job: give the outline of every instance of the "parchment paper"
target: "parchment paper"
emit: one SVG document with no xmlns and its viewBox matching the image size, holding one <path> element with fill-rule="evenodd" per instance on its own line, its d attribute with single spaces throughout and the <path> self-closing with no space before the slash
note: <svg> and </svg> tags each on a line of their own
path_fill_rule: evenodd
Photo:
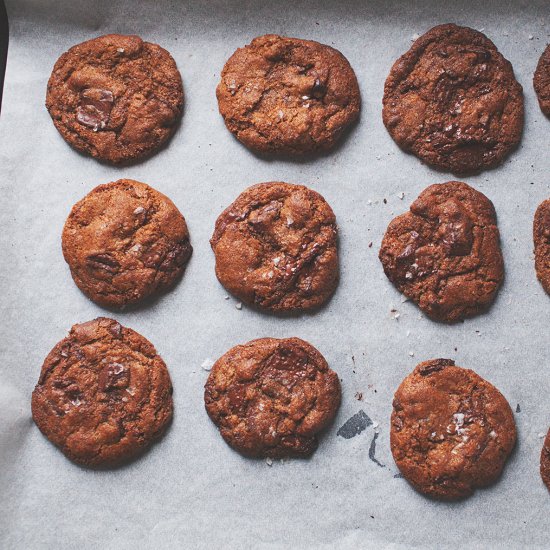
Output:
<svg viewBox="0 0 550 550">
<path fill-rule="evenodd" d="M 548 1 L 318 2 L 209 1 L 194 4 L 172 1 L 9 0 L 10 42 L 0 133 L 0 292 L 1 296 L 0 427 L 0 546 L 11 549 L 60 548 L 548 548 L 550 544 L 550 497 L 538 474 L 542 437 L 550 425 L 550 299 L 535 278 L 532 250 L 532 216 L 537 205 L 550 195 L 550 121 L 540 113 L 532 87 L 532 74 L 550 34 Z M 428 185 L 456 178 L 434 171 L 397 149 L 380 120 L 383 83 L 394 60 L 410 47 L 412 36 L 449 21 L 483 30 L 511 62 L 525 92 L 526 122 L 522 146 L 500 168 L 465 179 L 495 202 L 506 266 L 506 281 L 489 313 L 450 327 L 425 319 L 413 303 L 405 303 L 384 275 L 377 254 L 385 228 Z M 140 460 L 114 471 L 89 471 L 72 464 L 42 436 L 31 420 L 30 397 L 45 355 L 73 324 L 101 315 L 113 316 L 152 341 L 168 365 L 174 385 L 175 419 L 167 436 Z M 345 54 L 357 73 L 364 103 L 360 122 L 338 149 L 327 156 L 303 162 L 259 159 L 237 142 L 225 128 L 216 106 L 215 87 L 225 60 L 237 48 L 266 31 L 313 39 L 335 46 Z M 114 168 L 73 152 L 56 131 L 44 106 L 47 79 L 56 59 L 73 44 L 108 32 L 135 33 L 170 50 L 183 76 L 187 104 L 181 126 L 168 147 L 150 159 L 130 167 Z M 216 217 L 247 185 L 272 180 L 303 183 L 321 192 L 335 210 L 340 228 L 341 282 L 330 304 L 315 314 L 281 319 L 236 305 L 216 280 L 209 240 Z M 393 391 L 419 361 L 436 357 L 452 358 L 498 386 L 515 410 L 520 441 L 499 483 L 462 502 L 449 504 L 432 501 L 416 493 L 398 474 L 389 449 L 389 421 Z M 207 358 L 214 360 L 234 345 L 262 336 L 300 336 L 316 346 L 342 378 L 343 403 L 335 422 L 310 460 L 265 461 L 244 459 L 225 444 L 203 409 L 203 385 L 209 373 L 200 367 Z M 70 207 L 96 185 L 125 177 L 144 181 L 170 196 L 187 219 L 195 252 L 181 284 L 152 305 L 115 315 L 93 304 L 75 287 L 61 253 L 60 234 Z M 360 410 L 374 422 L 353 438 L 338 429 Z"/>
</svg>

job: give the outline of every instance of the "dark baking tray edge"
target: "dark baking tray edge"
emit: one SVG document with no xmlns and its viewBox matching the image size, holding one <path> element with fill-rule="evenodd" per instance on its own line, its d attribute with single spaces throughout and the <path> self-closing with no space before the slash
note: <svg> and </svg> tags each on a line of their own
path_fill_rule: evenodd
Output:
<svg viewBox="0 0 550 550">
<path fill-rule="evenodd" d="M 9 27 L 7 13 L 4 0 L 0 0 L 0 112 L 1 114 L 2 99 L 7 57 L 9 38 Z"/>
</svg>

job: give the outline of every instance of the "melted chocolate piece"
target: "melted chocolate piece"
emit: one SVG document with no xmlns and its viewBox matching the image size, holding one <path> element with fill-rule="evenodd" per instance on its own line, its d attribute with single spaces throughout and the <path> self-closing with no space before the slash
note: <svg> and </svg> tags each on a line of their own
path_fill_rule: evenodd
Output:
<svg viewBox="0 0 550 550">
<path fill-rule="evenodd" d="M 455 201 L 451 201 L 445 205 L 444 214 L 440 220 L 441 225 L 440 232 L 444 249 L 449 255 L 456 256 L 465 256 L 471 253 L 473 242 L 473 224 L 471 219 L 465 211 Z"/>
<path fill-rule="evenodd" d="M 93 88 L 87 88 L 81 92 L 81 101 L 77 109 L 77 119 L 79 123 L 96 131 L 104 129 L 107 125 L 114 101 L 114 97 L 111 91 Z"/>
<path fill-rule="evenodd" d="M 422 363 L 418 368 L 418 370 L 421 376 L 426 376 L 438 371 L 439 371 L 448 366 L 454 366 L 455 362 L 450 359 L 446 359 L 440 358 L 436 359 Z"/>
<path fill-rule="evenodd" d="M 129 386 L 130 376 L 130 372 L 129 368 L 117 362 L 113 362 L 105 366 L 100 372 L 98 380 L 99 388 L 103 391 L 108 391 L 118 389 L 123 389 Z"/>
<path fill-rule="evenodd" d="M 88 256 L 87 261 L 87 265 L 89 269 L 95 270 L 99 270 L 103 271 L 112 275 L 117 273 L 120 267 L 120 263 L 115 259 L 108 253 L 102 253 Z"/>
</svg>

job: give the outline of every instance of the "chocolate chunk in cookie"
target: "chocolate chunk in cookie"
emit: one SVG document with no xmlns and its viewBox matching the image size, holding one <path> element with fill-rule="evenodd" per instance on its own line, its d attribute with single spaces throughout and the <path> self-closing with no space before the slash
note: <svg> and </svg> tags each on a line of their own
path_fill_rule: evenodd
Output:
<svg viewBox="0 0 550 550">
<path fill-rule="evenodd" d="M 546 292 L 550 295 L 550 198 L 540 204 L 537 209 L 534 218 L 533 231 L 536 273 L 538 278 Z"/>
<path fill-rule="evenodd" d="M 102 160 L 114 163 L 135 160 L 149 155 L 167 141 L 174 131 L 183 111 L 183 91 L 181 77 L 175 62 L 169 53 L 158 45 L 142 41 L 138 36 L 127 36 L 111 34 L 99 37 L 74 46 L 61 56 L 55 65 L 47 87 L 46 106 L 58 131 L 67 142 L 80 151 Z"/>
<path fill-rule="evenodd" d="M 251 44 L 237 50 L 225 64 L 217 90 L 219 109 L 227 127 L 244 145 L 258 152 L 297 155 L 330 149 L 340 137 L 346 128 L 358 118 L 360 107 L 360 95 L 356 76 L 347 59 L 335 49 L 317 42 L 271 35 L 266 35 L 254 39 Z"/>
<path fill-rule="evenodd" d="M 445 24 L 433 28 L 415 41 L 410 50 L 395 62 L 385 83 L 383 103 L 383 121 L 391 136 L 401 148 L 414 154 L 433 167 L 460 174 L 475 172 L 498 165 L 519 143 L 523 127 L 524 113 L 522 88 L 515 78 L 511 64 L 500 54 L 494 44 L 483 34 L 472 29 L 451 24 Z"/>
<path fill-rule="evenodd" d="M 545 49 L 538 62 L 536 70 L 534 74 L 533 83 L 536 94 L 542 111 L 545 115 L 550 117 L 550 43 Z"/>
<path fill-rule="evenodd" d="M 266 457 L 275 458 L 308 456 L 317 449 L 317 434 L 329 425 L 338 410 L 341 397 L 340 384 L 336 373 L 329 368 L 323 356 L 310 344 L 298 338 L 279 339 L 263 338 L 234 347 L 217 360 L 211 371 L 205 387 L 205 405 L 208 414 L 227 443 L 242 454 L 253 457 Z"/>
<path fill-rule="evenodd" d="M 69 458 L 81 465 L 99 467 L 112 466 L 137 456 L 165 431 L 172 418 L 172 387 L 167 367 L 150 342 L 134 331 L 124 327 L 113 319 L 99 318 L 95 320 L 73 326 L 68 336 L 55 346 L 44 361 L 39 380 L 32 395 L 32 414 L 35 422 L 45 436 Z"/>
<path fill-rule="evenodd" d="M 169 198 L 145 184 L 131 180 L 119 180 L 95 188 L 73 207 L 64 227 L 62 238 L 63 253 L 76 285 L 93 301 L 106 307 L 117 308 L 136 303 L 172 286 L 182 274 L 192 252 L 188 231 L 184 218 Z"/>
<path fill-rule="evenodd" d="M 542 479 L 546 486 L 550 491 L 550 429 L 545 439 L 541 453 L 540 464 L 540 471 Z"/>
<path fill-rule="evenodd" d="M 382 242 L 379 257 L 388 278 L 402 292 L 416 303 L 429 316 L 437 321 L 454 322 L 481 313 L 493 302 L 504 275 L 495 210 L 492 203 L 486 196 L 464 183 L 454 181 L 433 185 L 424 190 L 411 206 L 410 211 L 393 219 L 389 225 Z"/>
<path fill-rule="evenodd" d="M 469 496 L 477 489 L 494 483 L 499 477 L 516 441 L 516 429 L 513 414 L 507 401 L 495 387 L 470 370 L 455 366 L 454 361 L 446 359 L 436 359 L 421 363 L 400 385 L 394 396 L 390 438 L 392 454 L 403 476 L 419 491 L 429 496 L 445 500 L 455 500 Z"/>
<path fill-rule="evenodd" d="M 214 233 L 210 242 L 216 258 L 216 274 L 222 285 L 245 303 L 273 311 L 301 311 L 316 308 L 329 299 L 336 287 L 338 279 L 337 228 L 334 213 L 321 195 L 304 186 L 278 182 L 256 184 L 243 192 L 217 219 Z"/>
</svg>

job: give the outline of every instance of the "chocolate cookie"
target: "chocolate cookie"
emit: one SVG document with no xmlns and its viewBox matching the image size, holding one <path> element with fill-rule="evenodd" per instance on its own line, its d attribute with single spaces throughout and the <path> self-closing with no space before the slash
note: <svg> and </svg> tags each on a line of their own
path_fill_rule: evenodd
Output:
<svg viewBox="0 0 550 550">
<path fill-rule="evenodd" d="M 542 54 L 537 65 L 536 72 L 535 70 L 533 81 L 534 88 L 537 95 L 540 107 L 542 111 L 546 116 L 550 116 L 550 43 Z"/>
<path fill-rule="evenodd" d="M 411 374 L 404 379 L 394 396 L 390 440 L 393 457 L 402 474 L 418 491 L 435 498 L 453 500 L 469 496 L 478 488 L 488 486 L 498 479 L 516 442 L 516 429 L 513 414 L 507 401 L 495 387 L 470 370 L 455 366 L 454 361 L 447 359 L 433 359 L 419 364 Z"/>
<path fill-rule="evenodd" d="M 244 302 L 270 311 L 300 311 L 313 309 L 328 300 L 336 288 L 338 276 L 337 228 L 334 213 L 321 195 L 304 186 L 278 182 L 256 184 L 243 192 L 217 219 L 214 233 L 210 242 L 216 258 L 216 275 L 223 286 Z"/>
<path fill-rule="evenodd" d="M 47 87 L 46 106 L 56 127 L 66 141 L 80 151 L 102 160 L 117 163 L 138 159 L 148 155 L 160 147 L 173 133 L 183 110 L 183 91 L 181 77 L 175 62 L 169 53 L 158 45 L 144 42 L 137 36 L 127 36 L 111 34 L 99 37 L 74 46 L 61 56 L 55 65 Z"/>
<path fill-rule="evenodd" d="M 541 452 L 540 467 L 540 471 L 543 481 L 550 491 L 550 429 L 547 435 Z"/>
<path fill-rule="evenodd" d="M 347 59 L 337 50 L 317 42 L 271 35 L 266 35 L 254 39 L 251 44 L 237 50 L 225 64 L 217 90 L 219 109 L 227 127 L 244 145 L 258 152 L 297 155 L 330 149 L 342 134 L 358 117 L 360 109 L 360 95 L 356 76 Z"/>
<path fill-rule="evenodd" d="M 492 203 L 486 196 L 464 183 L 454 181 L 433 185 L 424 190 L 411 206 L 410 211 L 393 219 L 389 225 L 382 242 L 379 257 L 388 278 L 403 293 L 414 301 L 430 317 L 439 321 L 454 322 L 480 313 L 492 303 L 503 278 L 503 260 L 501 252 L 495 211 Z"/>
<path fill-rule="evenodd" d="M 167 367 L 150 342 L 133 330 L 123 327 L 113 319 L 98 318 L 92 321 L 72 326 L 68 336 L 55 346 L 44 361 L 39 380 L 32 395 L 32 414 L 35 422 L 44 435 L 70 459 L 84 466 L 112 466 L 137 456 L 154 440 L 162 435 L 172 418 L 172 387 Z"/>
<path fill-rule="evenodd" d="M 242 454 L 253 457 L 265 457 L 276 458 L 309 456 L 317 447 L 317 436 L 333 419 L 339 407 L 341 395 L 340 384 L 336 373 L 329 368 L 323 356 L 310 344 L 298 338 L 279 339 L 262 338 L 234 347 L 217 360 L 212 369 L 205 386 L 205 405 L 208 414 L 227 443 Z"/>
<path fill-rule="evenodd" d="M 536 273 L 538 278 L 546 292 L 550 295 L 550 198 L 540 204 L 537 209 L 534 218 L 533 231 Z"/>
<path fill-rule="evenodd" d="M 451 24 L 445 24 L 433 28 L 415 41 L 410 50 L 395 62 L 385 83 L 383 103 L 383 121 L 391 136 L 401 148 L 414 154 L 433 167 L 460 174 L 474 172 L 498 165 L 519 143 L 522 133 L 524 114 L 522 86 L 515 79 L 511 64 L 500 54 L 494 44 L 483 34 L 472 29 Z"/>
<path fill-rule="evenodd" d="M 121 307 L 138 302 L 173 285 L 183 272 L 192 252 L 185 220 L 174 204 L 166 196 L 143 183 L 131 180 L 119 180 L 95 188 L 73 207 L 64 227 L 62 238 L 63 253 L 76 285 L 94 302 L 107 307 Z"/>
</svg>

